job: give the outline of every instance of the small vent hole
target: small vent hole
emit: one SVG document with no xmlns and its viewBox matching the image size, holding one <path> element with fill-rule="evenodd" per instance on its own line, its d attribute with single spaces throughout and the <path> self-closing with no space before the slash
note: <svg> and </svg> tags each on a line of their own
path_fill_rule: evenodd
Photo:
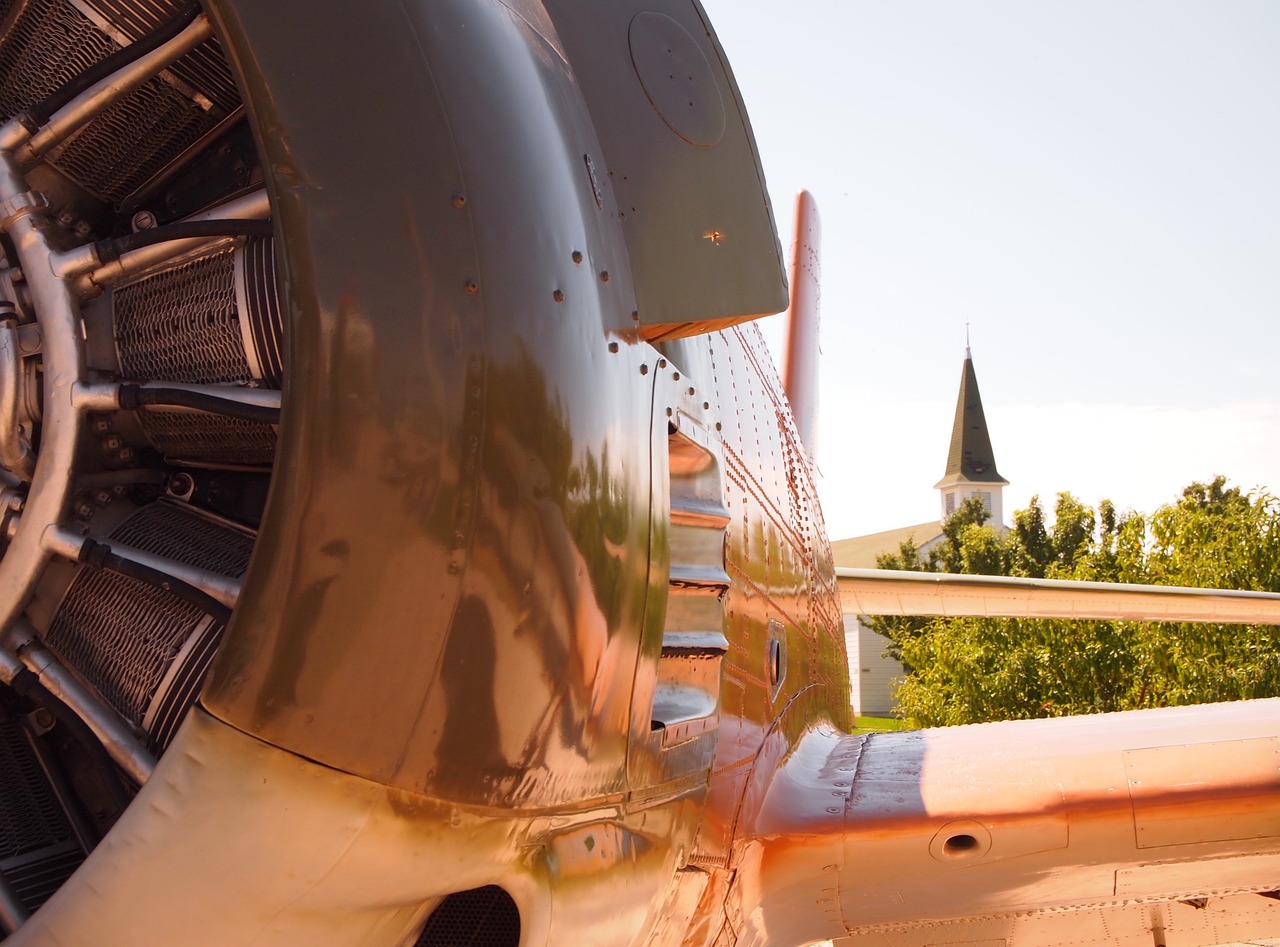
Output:
<svg viewBox="0 0 1280 947">
<path fill-rule="evenodd" d="M 957 834 L 947 839 L 944 845 L 944 850 L 948 855 L 957 856 L 971 852 L 978 847 L 978 841 L 974 836 L 967 834 Z"/>
</svg>

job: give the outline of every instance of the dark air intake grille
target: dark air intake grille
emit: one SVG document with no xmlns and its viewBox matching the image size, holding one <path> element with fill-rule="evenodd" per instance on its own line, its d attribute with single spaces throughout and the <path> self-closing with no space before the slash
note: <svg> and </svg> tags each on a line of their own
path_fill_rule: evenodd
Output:
<svg viewBox="0 0 1280 947">
<path fill-rule="evenodd" d="M 157 76 L 129 94 L 51 153 L 51 162 L 88 191 L 118 205 L 214 128 L 224 116 L 212 110 L 205 110 Z"/>
<path fill-rule="evenodd" d="M 520 936 L 520 919 L 518 909 L 511 897 L 499 886 L 488 886 L 461 892 L 446 897 L 430 916 L 421 934 L 415 943 L 415 947 L 518 947 Z"/>
<path fill-rule="evenodd" d="M 202 610 L 150 584 L 104 571 L 81 568 L 49 628 L 47 644 L 88 680 L 118 712 L 134 723 L 140 725 L 171 664 L 192 635 L 221 631 Z M 141 508 L 110 535 L 113 541 L 227 576 L 240 577 L 246 570 L 254 538 L 178 505 L 160 502 Z M 203 645 L 189 648 L 165 695 L 173 699 L 178 692 L 194 697 L 199 682 L 191 684 L 190 676 L 202 677 L 213 650 Z M 179 709 L 161 708 L 159 714 L 169 736 L 190 701 Z M 203 667 L 195 667 L 193 660 L 203 661 Z"/>
<path fill-rule="evenodd" d="M 234 248 L 228 246 L 212 254 L 183 263 L 117 289 L 113 296 L 116 342 L 122 374 L 128 379 L 168 381 L 201 384 L 250 381 L 251 375 L 244 351 L 234 292 Z"/>
<path fill-rule="evenodd" d="M 0 808 L 0 869 L 28 910 L 34 911 L 67 879 L 83 860 L 84 856 L 17 721 L 6 713 L 0 712 L 0 796 L 5 802 Z"/>
<path fill-rule="evenodd" d="M 238 107 L 240 102 L 234 79 L 219 44 L 212 39 L 201 44 L 181 59 L 171 68 L 171 72 L 181 81 L 198 90 L 212 101 L 217 111 L 228 113 Z M 87 0 L 87 4 L 132 40 L 151 32 L 173 18 L 182 6 L 181 0 Z"/>
<path fill-rule="evenodd" d="M 0 716 L 0 784 L 3 788 L 4 805 L 0 809 L 0 861 L 5 861 L 72 838 L 72 833 L 55 798 L 44 779 L 43 774 L 19 724 L 6 713 Z"/>
<path fill-rule="evenodd" d="M 240 107 L 234 82 L 217 41 L 210 39 L 176 62 L 168 72 L 147 81 L 49 154 L 50 163 L 99 198 L 119 204 L 139 190 Z M 0 55 L 0 113 L 5 119 L 40 101 L 119 47 L 116 40 L 66 0 L 30 0 L 3 40 Z M 173 2 L 153 3 L 145 0 L 104 0 L 96 5 L 103 16 L 132 41 L 174 16 L 180 4 Z"/>
<path fill-rule="evenodd" d="M 282 348 L 283 319 L 275 278 L 271 239 L 248 240 L 239 255 L 241 273 L 236 273 L 237 250 L 230 245 L 147 276 L 114 291 L 113 308 L 117 353 L 122 374 L 130 380 L 170 381 L 194 384 L 241 383 L 255 379 L 245 349 L 247 336 L 260 367 L 260 384 L 278 390 L 283 379 Z M 148 408 L 138 413 L 140 423 L 149 441 L 170 459 L 241 466 L 259 466 L 272 463 L 277 437 L 271 425 L 188 411 Z M 237 312 L 237 279 L 242 283 L 245 312 Z"/>
<path fill-rule="evenodd" d="M 69 4 L 50 0 L 29 0 L 0 47 L 0 115 L 9 118 L 40 101 L 115 50 L 116 44 Z"/>
<path fill-rule="evenodd" d="M 262 466 L 271 464 L 275 455 L 276 435 L 272 425 L 238 419 L 225 418 L 194 411 L 167 410 L 162 408 L 146 408 L 139 412 L 140 423 L 149 441 L 168 458 L 175 461 L 189 461 L 236 466 Z"/>
</svg>

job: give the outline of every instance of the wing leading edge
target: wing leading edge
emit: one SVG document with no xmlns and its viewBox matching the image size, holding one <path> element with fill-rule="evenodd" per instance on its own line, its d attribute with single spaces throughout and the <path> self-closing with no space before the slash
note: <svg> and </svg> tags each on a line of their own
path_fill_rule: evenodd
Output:
<svg viewBox="0 0 1280 947">
<path fill-rule="evenodd" d="M 801 943 L 828 937 L 840 943 L 904 947 L 958 943 L 1013 946 L 1050 944 L 1148 945 L 1216 944 L 1274 933 L 1280 926 L 1280 806 L 1280 699 L 860 736 L 812 730 L 778 770 L 754 818 L 736 889 L 744 943 Z"/>
<path fill-rule="evenodd" d="M 1280 595 L 1276 593 L 1076 581 L 866 569 L 841 568 L 836 570 L 844 612 L 865 615 L 883 615 L 1134 621 L 1164 621 L 1213 623 L 1280 624 Z"/>
</svg>

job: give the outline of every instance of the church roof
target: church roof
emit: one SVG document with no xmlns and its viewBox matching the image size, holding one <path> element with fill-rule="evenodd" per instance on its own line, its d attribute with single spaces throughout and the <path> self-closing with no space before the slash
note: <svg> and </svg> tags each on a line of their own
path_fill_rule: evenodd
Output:
<svg viewBox="0 0 1280 947">
<path fill-rule="evenodd" d="M 877 566 L 876 560 L 879 555 L 890 553 L 896 554 L 904 541 L 912 540 L 923 553 L 943 536 L 942 523 L 934 521 L 831 542 L 831 550 L 835 565 L 841 568 L 873 568 Z"/>
<path fill-rule="evenodd" d="M 1008 481 L 1003 478 L 997 470 L 971 355 L 966 347 L 955 417 L 944 477 L 934 487 L 939 488 L 961 483 L 987 483 L 1007 485 Z"/>
</svg>

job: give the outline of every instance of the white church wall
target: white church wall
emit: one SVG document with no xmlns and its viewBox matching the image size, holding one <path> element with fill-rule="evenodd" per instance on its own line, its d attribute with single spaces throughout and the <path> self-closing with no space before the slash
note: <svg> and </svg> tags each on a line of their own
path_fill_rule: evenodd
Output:
<svg viewBox="0 0 1280 947">
<path fill-rule="evenodd" d="M 856 715 L 884 717 L 893 715 L 894 704 L 893 691 L 897 681 L 904 673 L 901 664 L 883 656 L 888 643 L 886 639 L 864 626 L 852 615 L 844 615 L 844 627 L 851 682 L 851 704 Z"/>
</svg>

